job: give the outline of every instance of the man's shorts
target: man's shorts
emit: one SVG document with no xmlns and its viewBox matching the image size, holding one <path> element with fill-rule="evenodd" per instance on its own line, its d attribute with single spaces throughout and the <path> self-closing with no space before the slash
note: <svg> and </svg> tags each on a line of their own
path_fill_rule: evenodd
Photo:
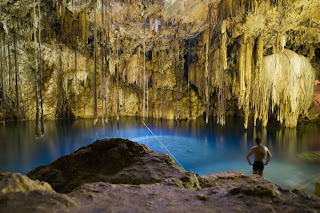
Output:
<svg viewBox="0 0 320 213">
<path fill-rule="evenodd" d="M 262 162 L 254 161 L 253 170 L 264 170 L 264 162 Z"/>
</svg>

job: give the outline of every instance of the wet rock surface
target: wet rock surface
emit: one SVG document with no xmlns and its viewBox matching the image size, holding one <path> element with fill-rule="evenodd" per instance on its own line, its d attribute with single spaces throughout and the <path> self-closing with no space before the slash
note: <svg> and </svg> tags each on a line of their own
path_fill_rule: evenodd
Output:
<svg viewBox="0 0 320 213">
<path fill-rule="evenodd" d="M 320 199 L 299 190 L 286 190 L 267 180 L 257 175 L 248 176 L 242 173 L 232 171 L 200 176 L 191 172 L 186 172 L 175 164 L 167 154 L 154 152 L 144 145 L 124 139 L 104 139 L 82 148 L 47 165 L 36 168 L 25 176 L 13 173 L 1 173 L 0 185 L 3 189 L 3 177 L 12 182 L 22 178 L 42 187 L 43 182 L 31 180 L 26 176 L 48 182 L 57 192 L 35 187 L 25 191 L 13 190 L 1 190 L 0 195 L 0 212 L 254 212 L 258 210 L 262 212 L 320 212 Z M 69 192 L 64 194 L 59 192 Z"/>
</svg>

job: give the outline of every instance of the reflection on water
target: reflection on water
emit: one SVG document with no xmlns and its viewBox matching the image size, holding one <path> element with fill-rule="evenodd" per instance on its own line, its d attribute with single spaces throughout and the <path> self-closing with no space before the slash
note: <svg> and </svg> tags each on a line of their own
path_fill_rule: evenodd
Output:
<svg viewBox="0 0 320 213">
<path fill-rule="evenodd" d="M 206 125 L 202 119 L 196 121 L 176 123 L 168 120 L 146 120 L 147 125 L 159 139 L 183 166 L 187 170 L 191 170 L 201 175 L 205 175 L 216 172 L 233 170 L 251 174 L 253 168 L 246 162 L 246 155 L 257 136 L 261 137 L 270 150 L 273 156 L 270 163 L 265 168 L 265 178 L 287 188 L 298 188 L 305 187 L 304 190 L 313 193 L 315 181 L 320 181 L 320 163 L 311 163 L 303 158 L 298 158 L 304 153 L 315 151 L 320 151 L 320 123 L 300 125 L 295 129 L 282 128 L 278 125 L 270 125 L 266 128 L 259 127 L 244 129 L 242 120 L 228 118 L 227 126 L 222 127 L 212 123 Z M 34 121 L 22 122 L 17 125 L 9 123 L 5 126 L 0 126 L 0 171 L 8 171 L 25 173 L 41 165 L 49 163 L 61 156 L 68 154 L 98 139 L 116 137 L 127 138 L 147 145 L 155 151 L 166 152 L 154 136 L 150 133 L 139 119 L 133 118 L 123 118 L 118 121 L 111 119 L 106 126 L 99 122 L 95 127 L 92 120 L 88 119 L 78 120 L 74 122 L 60 121 L 45 121 L 45 136 L 38 140 L 34 139 Z"/>
</svg>

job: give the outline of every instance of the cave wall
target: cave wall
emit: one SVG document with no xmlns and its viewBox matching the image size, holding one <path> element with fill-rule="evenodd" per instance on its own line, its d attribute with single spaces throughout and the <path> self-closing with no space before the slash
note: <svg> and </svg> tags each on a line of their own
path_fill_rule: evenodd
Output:
<svg viewBox="0 0 320 213">
<path fill-rule="evenodd" d="M 313 110 L 315 79 L 319 79 L 320 51 L 320 3 L 316 1 L 301 1 L 211 0 L 206 2 L 198 0 L 170 0 L 166 1 L 152 0 L 97 1 L 96 11 L 97 29 L 97 110 L 99 117 L 105 115 L 105 96 L 107 90 L 108 98 L 108 117 L 117 116 L 117 102 L 119 98 L 119 116 L 143 116 L 143 89 L 144 57 L 146 77 L 145 117 L 173 119 L 194 119 L 200 116 L 213 116 L 219 124 L 225 125 L 225 114 L 243 116 L 245 128 L 250 117 L 266 126 L 271 116 L 288 127 L 296 126 L 299 118 L 318 119 L 318 113 L 308 113 Z M 41 0 L 40 10 L 43 84 L 41 86 L 43 93 L 43 110 L 45 119 L 69 118 L 92 118 L 94 114 L 94 1 Z M 1 93 L 1 119 L 36 119 L 35 66 L 35 46 L 39 50 L 34 40 L 34 25 L 38 36 L 39 30 L 39 14 L 34 12 L 34 1 L 17 1 L 5 0 L 0 3 L 1 19 L 0 23 Z"/>
</svg>

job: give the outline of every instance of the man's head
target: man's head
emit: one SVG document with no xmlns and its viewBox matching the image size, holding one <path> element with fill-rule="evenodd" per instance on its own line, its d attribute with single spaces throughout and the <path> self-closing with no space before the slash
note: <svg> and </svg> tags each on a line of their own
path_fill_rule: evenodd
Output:
<svg viewBox="0 0 320 213">
<path fill-rule="evenodd" d="M 260 144 L 262 144 L 262 139 L 259 137 L 257 137 L 255 141 L 257 142 L 255 143 L 259 145 Z"/>
</svg>

